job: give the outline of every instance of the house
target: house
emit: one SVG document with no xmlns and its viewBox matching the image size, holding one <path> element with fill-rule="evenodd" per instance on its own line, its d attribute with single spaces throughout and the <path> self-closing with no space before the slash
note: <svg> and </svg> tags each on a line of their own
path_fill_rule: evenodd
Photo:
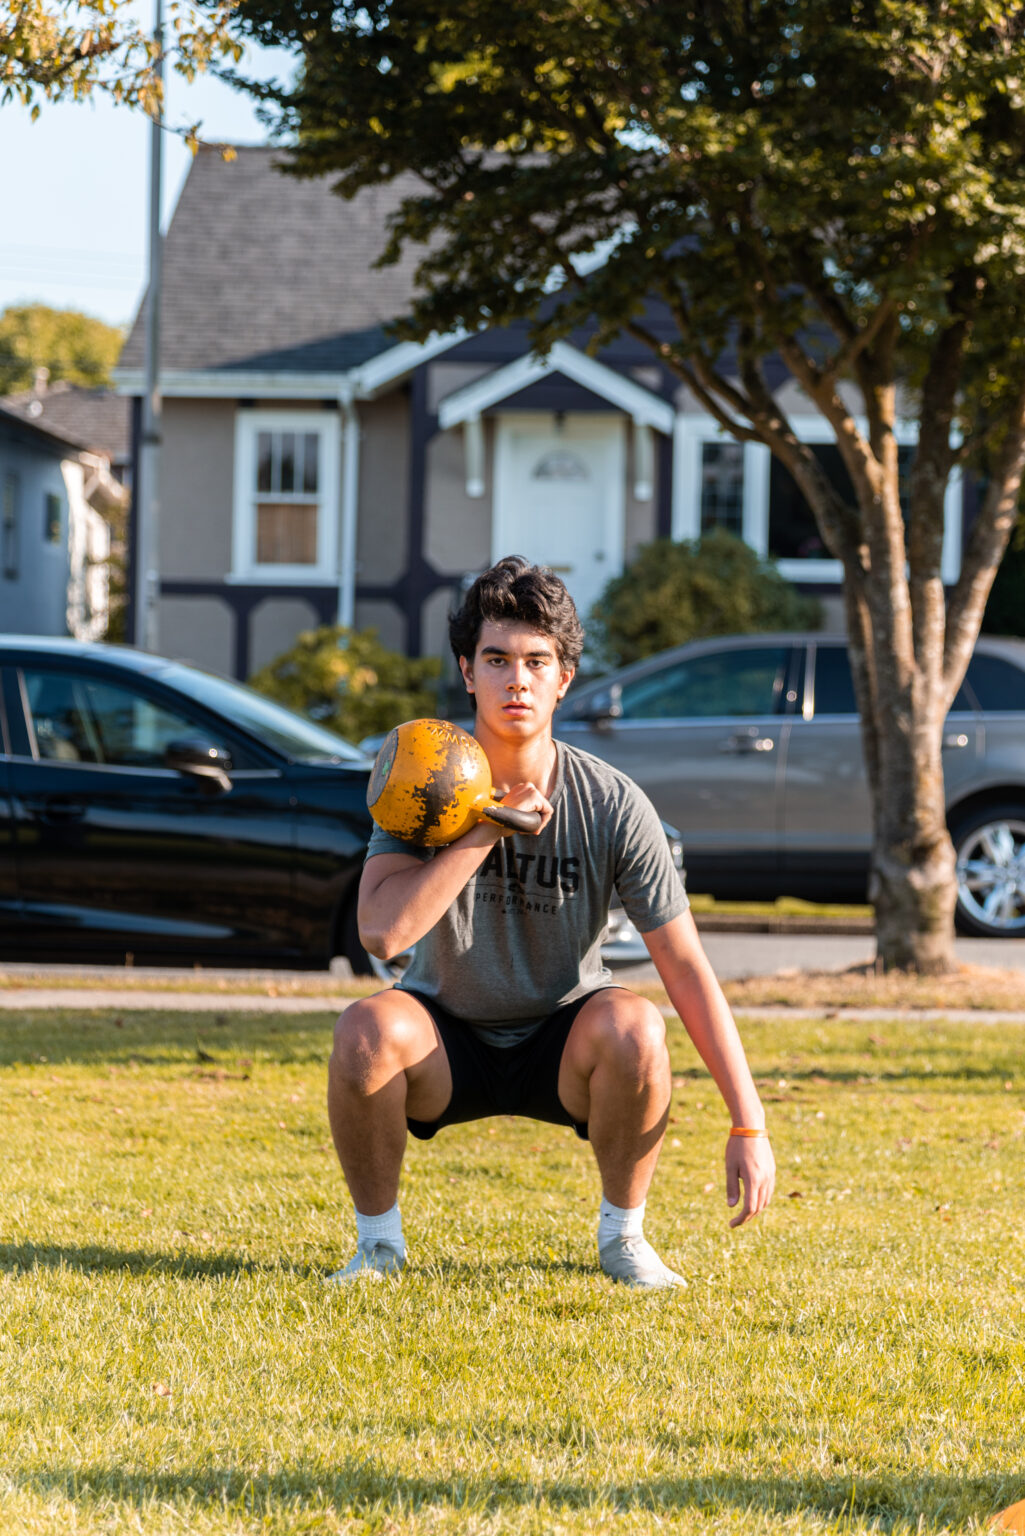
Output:
<svg viewBox="0 0 1025 1536">
<path fill-rule="evenodd" d="M 298 630 L 324 621 L 377 627 L 384 642 L 412 654 L 446 654 L 445 618 L 464 581 L 503 553 L 520 552 L 561 572 L 583 612 L 641 545 L 657 536 L 690 537 L 718 523 L 779 560 L 785 574 L 824 596 L 830 621 L 841 624 L 840 569 L 821 547 L 813 518 L 791 478 L 760 445 L 734 443 L 643 345 L 624 335 L 591 357 L 584 332 L 558 344 L 544 360 L 532 356 L 525 326 L 435 337 L 422 345 L 397 341 L 387 325 L 409 309 L 416 260 L 408 253 L 395 268 L 373 268 L 403 186 L 365 188 L 351 203 L 333 196 L 327 183 L 283 176 L 271 148 L 241 148 L 234 162 L 202 149 L 193 163 L 165 241 L 161 373 L 163 412 L 160 479 L 158 648 L 243 677 L 289 646 Z M 832 474 L 844 476 L 830 431 L 781 370 L 776 383 L 795 424 Z M 133 397 L 137 440 L 146 318 L 139 313 L 117 372 L 120 390 Z M 951 486 L 945 568 L 957 569 L 962 528 L 960 487 Z M 672 325 L 653 307 L 648 326 Z"/>
<path fill-rule="evenodd" d="M 112 475 L 108 458 L 102 453 L 88 451 L 55 431 L 45 428 L 5 399 L 0 401 L 0 630 L 37 635 L 70 635 L 83 640 L 102 638 L 107 629 L 109 592 L 108 571 L 110 544 L 109 515 L 126 511 L 128 492 Z"/>
</svg>

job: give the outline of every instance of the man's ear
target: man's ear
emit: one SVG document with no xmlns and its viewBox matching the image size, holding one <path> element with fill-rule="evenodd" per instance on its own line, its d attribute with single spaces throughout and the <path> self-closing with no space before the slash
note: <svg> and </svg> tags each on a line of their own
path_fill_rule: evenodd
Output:
<svg viewBox="0 0 1025 1536">
<path fill-rule="evenodd" d="M 557 700 L 560 701 L 564 698 L 575 675 L 575 668 L 571 667 L 562 669 L 560 685 L 557 695 Z"/>
<path fill-rule="evenodd" d="M 459 656 L 459 666 L 467 692 L 472 694 L 474 691 L 472 662 L 464 656 Z"/>
</svg>

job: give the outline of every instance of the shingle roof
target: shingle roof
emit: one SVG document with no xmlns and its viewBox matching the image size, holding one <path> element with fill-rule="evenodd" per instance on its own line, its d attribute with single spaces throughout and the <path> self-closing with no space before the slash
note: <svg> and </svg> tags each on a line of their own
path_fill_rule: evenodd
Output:
<svg viewBox="0 0 1025 1536">
<path fill-rule="evenodd" d="M 235 161 L 225 161 L 216 149 L 201 149 L 192 165 L 165 240 L 161 318 L 161 364 L 168 370 L 263 369 L 270 371 L 329 371 L 351 369 L 392 344 L 382 325 L 408 311 L 416 258 L 407 254 L 397 266 L 378 271 L 371 266 L 385 244 L 387 216 L 414 184 L 409 177 L 387 186 L 363 189 L 350 203 L 332 194 L 328 179 L 302 180 L 281 173 L 282 153 L 270 148 L 239 147 Z M 119 362 L 122 369 L 141 368 L 144 360 L 145 306 L 141 306 Z"/>
<path fill-rule="evenodd" d="M 111 390 L 87 388 L 59 380 L 41 392 L 30 390 L 4 396 L 0 402 L 7 411 L 86 450 L 105 455 L 115 467 L 126 465 L 130 456 L 130 406 L 128 401 Z"/>
</svg>

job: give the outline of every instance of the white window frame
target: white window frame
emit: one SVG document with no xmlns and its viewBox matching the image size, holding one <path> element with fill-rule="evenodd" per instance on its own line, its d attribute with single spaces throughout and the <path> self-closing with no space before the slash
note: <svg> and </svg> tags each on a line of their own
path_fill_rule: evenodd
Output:
<svg viewBox="0 0 1025 1536">
<path fill-rule="evenodd" d="M 338 531 L 340 496 L 340 421 L 336 412 L 245 409 L 237 412 L 235 429 L 232 549 L 232 567 L 227 580 L 255 584 L 338 585 Z M 257 505 L 256 480 L 258 437 L 261 432 L 315 433 L 319 436 L 317 556 L 315 564 L 263 563 L 256 562 Z"/>
<path fill-rule="evenodd" d="M 694 539 L 700 536 L 702 444 L 733 440 L 710 414 L 678 414 L 674 430 L 673 539 Z M 768 557 L 770 467 L 771 452 L 763 443 L 744 443 L 743 534 L 745 540 L 763 559 Z M 957 467 L 948 480 L 944 505 L 944 532 L 941 561 L 941 577 L 948 586 L 958 579 L 962 552 L 962 475 Z M 844 577 L 841 562 L 831 559 L 781 559 L 777 563 L 780 573 L 793 582 L 840 585 Z M 836 438 L 825 419 L 818 415 L 796 415 L 789 418 L 798 439 L 809 444 L 835 444 Z M 894 435 L 899 446 L 914 445 L 918 438 L 917 422 L 897 421 Z M 855 417 L 859 431 L 867 435 L 867 421 Z"/>
</svg>

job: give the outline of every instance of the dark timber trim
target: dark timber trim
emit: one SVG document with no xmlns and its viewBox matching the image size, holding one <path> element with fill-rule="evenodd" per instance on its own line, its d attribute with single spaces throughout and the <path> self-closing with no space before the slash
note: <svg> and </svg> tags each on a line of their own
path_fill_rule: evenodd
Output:
<svg viewBox="0 0 1025 1536">
<path fill-rule="evenodd" d="M 262 584 L 227 584 L 215 581 L 161 580 L 159 594 L 163 597 L 212 597 L 223 603 L 233 616 L 233 674 L 242 681 L 250 674 L 251 619 L 254 612 L 265 601 L 297 598 L 311 603 L 321 625 L 334 623 L 337 611 L 337 587 L 320 585 L 280 587 Z"/>
</svg>

